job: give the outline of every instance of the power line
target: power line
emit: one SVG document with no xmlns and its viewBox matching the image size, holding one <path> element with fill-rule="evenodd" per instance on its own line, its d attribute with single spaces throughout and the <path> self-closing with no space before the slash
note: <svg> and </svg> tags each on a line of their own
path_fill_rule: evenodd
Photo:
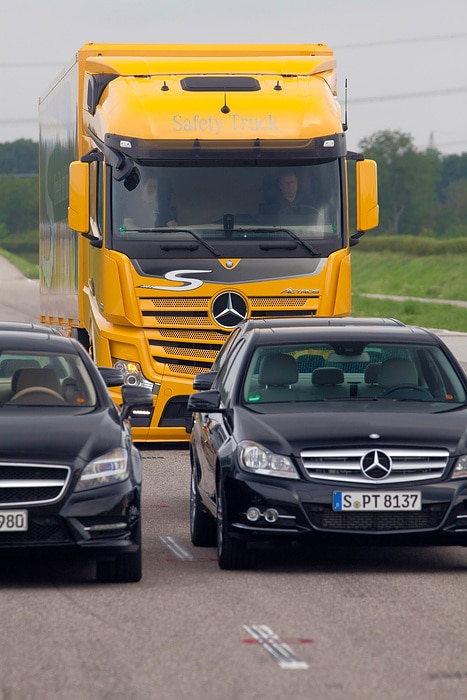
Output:
<svg viewBox="0 0 467 700">
<path fill-rule="evenodd" d="M 424 37 L 420 37 L 401 39 L 386 40 L 380 41 L 367 42 L 356 44 L 337 45 L 332 48 L 337 49 L 349 49 L 364 48 L 379 47 L 389 45 L 397 45 L 407 43 L 417 43 L 433 41 L 440 41 L 454 39 L 462 39 L 467 37 L 467 33 L 462 33 L 460 34 L 455 34 Z"/>
<path fill-rule="evenodd" d="M 453 88 L 449 88 L 438 90 L 419 92 L 404 93 L 371 97 L 357 98 L 348 97 L 349 104 L 377 102 L 412 99 L 420 99 L 428 97 L 436 97 L 451 94 L 456 94 L 466 92 L 467 88 L 465 85 L 461 87 Z"/>
</svg>

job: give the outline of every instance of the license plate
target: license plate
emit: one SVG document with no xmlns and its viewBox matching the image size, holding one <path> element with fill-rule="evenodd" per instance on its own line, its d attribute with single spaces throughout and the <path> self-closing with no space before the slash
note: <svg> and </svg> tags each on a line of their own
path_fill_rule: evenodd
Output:
<svg viewBox="0 0 467 700">
<path fill-rule="evenodd" d="M 28 527 L 28 510 L 9 510 L 7 511 L 0 511 L 0 532 L 27 531 Z"/>
<path fill-rule="evenodd" d="M 333 511 L 417 511 L 421 510 L 422 505 L 421 492 L 414 491 L 408 492 L 350 492 L 341 491 L 333 493 Z"/>
</svg>

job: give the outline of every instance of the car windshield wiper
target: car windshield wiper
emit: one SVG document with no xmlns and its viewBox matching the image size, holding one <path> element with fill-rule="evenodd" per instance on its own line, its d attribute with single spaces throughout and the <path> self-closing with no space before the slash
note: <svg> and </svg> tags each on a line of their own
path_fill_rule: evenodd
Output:
<svg viewBox="0 0 467 700">
<path fill-rule="evenodd" d="M 302 239 L 290 229 L 279 227 L 257 227 L 253 228 L 247 227 L 249 228 L 234 228 L 233 230 L 237 232 L 244 233 L 249 233 L 247 232 L 256 233 L 268 233 L 283 232 L 287 234 L 296 241 L 309 251 L 312 255 L 316 257 L 320 257 L 320 253 L 316 250 L 306 241 Z"/>
<path fill-rule="evenodd" d="M 164 228 L 148 228 L 128 229 L 126 231 L 150 233 L 186 233 L 190 235 L 213 254 L 218 257 L 222 254 L 214 248 L 194 232 L 192 230 L 180 228 L 162 227 Z M 181 241 L 169 241 L 166 245 L 170 247 L 181 247 Z"/>
</svg>

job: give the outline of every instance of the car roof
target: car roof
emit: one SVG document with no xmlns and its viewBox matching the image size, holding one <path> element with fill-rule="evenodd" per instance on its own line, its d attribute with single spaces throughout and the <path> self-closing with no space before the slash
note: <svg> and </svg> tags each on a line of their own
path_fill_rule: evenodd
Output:
<svg viewBox="0 0 467 700">
<path fill-rule="evenodd" d="M 56 335 L 60 335 L 58 330 L 44 325 L 30 322 L 4 321 L 0 321 L 0 332 L 9 331 L 13 331 L 43 333 L 47 333 Z"/>
<path fill-rule="evenodd" d="M 289 316 L 283 316 L 279 317 L 272 317 L 250 318 L 240 323 L 236 328 L 240 328 L 245 331 L 254 328 L 285 327 L 294 327 L 349 326 L 378 326 L 382 325 L 399 326 L 405 326 L 403 322 L 397 319 L 388 317 L 331 317 L 309 316 L 305 317 Z"/>
<path fill-rule="evenodd" d="M 285 342 L 336 342 L 342 340 L 365 342 L 373 342 L 416 343 L 433 344 L 444 346 L 440 338 L 430 330 L 422 327 L 401 325 L 360 325 L 341 325 L 319 326 L 307 329 L 300 327 L 281 327 L 257 328 L 247 331 L 246 335 L 253 337 L 255 344 L 275 344 Z"/>
<path fill-rule="evenodd" d="M 25 329 L 18 333 L 17 330 L 5 330 L 0 333 L 0 352 L 8 350 L 24 350 L 33 351 L 77 353 L 79 344 L 72 338 L 58 335 L 49 329 L 49 332 L 38 332 L 35 330 L 28 331 Z"/>
</svg>

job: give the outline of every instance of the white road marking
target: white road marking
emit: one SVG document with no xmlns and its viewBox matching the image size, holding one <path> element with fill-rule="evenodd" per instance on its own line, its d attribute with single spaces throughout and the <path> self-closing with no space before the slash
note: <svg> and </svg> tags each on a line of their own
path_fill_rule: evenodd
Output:
<svg viewBox="0 0 467 700">
<path fill-rule="evenodd" d="M 183 548 L 174 538 L 170 537 L 162 537 L 161 535 L 160 539 L 175 556 L 179 559 L 185 561 L 194 561 L 195 559 L 193 555 L 188 551 Z"/>
<path fill-rule="evenodd" d="M 285 643 L 268 627 L 264 625 L 256 625 L 250 626 L 244 625 L 244 629 L 275 659 L 281 668 L 290 670 L 305 669 L 309 667 L 307 663 L 301 660 L 295 653 L 289 645 Z"/>
</svg>

